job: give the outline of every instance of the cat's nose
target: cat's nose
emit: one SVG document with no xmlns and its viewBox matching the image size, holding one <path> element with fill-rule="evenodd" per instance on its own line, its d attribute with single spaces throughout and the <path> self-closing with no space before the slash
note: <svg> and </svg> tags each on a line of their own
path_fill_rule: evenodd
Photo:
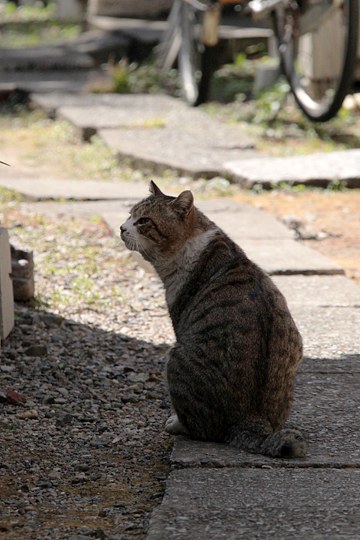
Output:
<svg viewBox="0 0 360 540">
<path fill-rule="evenodd" d="M 121 233 L 125 232 L 126 229 L 125 228 L 122 224 L 120 227 L 120 231 Z"/>
</svg>

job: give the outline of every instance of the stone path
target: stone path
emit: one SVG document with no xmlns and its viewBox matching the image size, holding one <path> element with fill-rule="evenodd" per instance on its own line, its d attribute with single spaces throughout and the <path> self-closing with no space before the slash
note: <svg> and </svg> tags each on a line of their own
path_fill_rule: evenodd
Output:
<svg viewBox="0 0 360 540">
<path fill-rule="evenodd" d="M 359 532 L 360 516 L 359 468 L 360 464 L 360 439 L 358 426 L 360 405 L 360 357 L 358 344 L 360 336 L 360 289 L 342 275 L 325 276 L 319 268 L 317 275 L 307 275 L 306 268 L 310 269 L 314 252 L 310 250 L 296 276 L 278 275 L 273 278 L 288 300 L 291 310 L 304 338 L 305 358 L 297 379 L 293 410 L 289 421 L 299 426 L 308 435 L 309 447 L 307 458 L 300 460 L 276 460 L 235 450 L 223 445 L 191 441 L 184 437 L 176 437 L 172 458 L 173 470 L 168 480 L 166 493 L 161 505 L 153 514 L 147 539 L 152 540 L 197 538 L 198 540 L 251 538 L 298 539 L 356 539 Z M 257 263 L 275 240 L 280 250 L 268 255 L 272 265 L 279 252 L 283 255 L 279 262 L 285 275 L 291 269 L 292 249 L 296 249 L 302 246 L 280 231 L 281 225 L 275 221 L 272 228 L 264 213 L 256 214 L 246 213 L 248 222 L 247 233 L 241 226 L 241 207 L 235 214 L 219 210 L 216 221 L 230 232 L 239 229 L 236 235 L 242 247 L 252 240 L 252 231 L 259 225 L 258 250 L 251 254 Z M 266 220 L 262 228 L 262 215 Z"/>
<path fill-rule="evenodd" d="M 316 186 L 326 186 L 331 183 L 343 182 L 349 187 L 360 187 L 360 149 L 326 153 L 320 153 L 304 156 L 278 158 L 265 156 L 257 152 L 251 139 L 239 126 L 221 123 L 199 109 L 191 109 L 181 101 L 164 95 L 70 95 L 66 93 L 33 94 L 32 103 L 54 117 L 65 119 L 73 125 L 82 139 L 87 141 L 96 133 L 119 159 L 128 159 L 134 164 L 152 173 L 167 170 L 196 177 L 207 177 L 224 176 L 245 187 L 260 185 L 266 188 L 284 182 L 294 185 L 301 184 Z"/>
<path fill-rule="evenodd" d="M 168 479 L 165 497 L 151 518 L 148 540 L 189 539 L 208 540 L 248 538 L 300 539 L 356 539 L 360 529 L 360 497 L 359 484 L 360 448 L 359 421 L 360 399 L 360 289 L 345 277 L 337 265 L 294 240 L 290 231 L 281 223 L 265 212 L 238 204 L 231 200 L 220 199 L 198 203 L 200 207 L 232 236 L 253 258 L 272 274 L 274 280 L 287 297 L 291 310 L 304 338 L 305 359 L 298 376 L 291 420 L 305 431 L 309 440 L 308 456 L 301 460 L 276 460 L 235 450 L 223 445 L 191 441 L 183 437 L 176 438 L 172 455 L 173 471 Z M 35 207 L 38 212 L 102 215 L 116 235 L 134 200 L 147 195 L 147 187 L 141 184 L 120 183 L 113 184 L 69 181 L 65 183 L 48 181 L 47 186 L 33 184 L 33 193 L 38 201 Z M 26 192 L 19 179 L 7 179 L 3 184 Z M 61 203 L 48 200 L 50 196 L 68 200 Z"/>
<path fill-rule="evenodd" d="M 11 48 L 0 48 L 0 93 L 12 90 L 19 90 L 26 93 L 35 92 L 47 93 L 57 91 L 75 93 L 86 90 L 92 86 L 102 84 L 109 80 L 109 76 L 101 66 L 101 62 L 106 62 L 109 56 L 115 49 L 120 56 L 126 55 L 130 41 L 123 36 L 96 31 L 82 33 L 78 38 L 67 42 L 63 41 L 57 43 L 19 49 Z"/>
</svg>

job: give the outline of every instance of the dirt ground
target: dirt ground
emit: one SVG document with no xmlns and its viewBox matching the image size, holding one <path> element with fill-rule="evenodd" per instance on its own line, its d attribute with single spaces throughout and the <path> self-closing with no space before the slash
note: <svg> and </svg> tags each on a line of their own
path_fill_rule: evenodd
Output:
<svg viewBox="0 0 360 540">
<path fill-rule="evenodd" d="M 310 247 L 320 252 L 343 267 L 348 277 L 352 279 L 360 286 L 360 190 L 331 191 L 323 190 L 307 190 L 298 192 L 290 191 L 275 191 L 254 195 L 244 192 L 237 194 L 235 199 L 269 211 L 287 223 L 291 222 L 295 219 L 301 222 L 302 241 Z"/>
</svg>

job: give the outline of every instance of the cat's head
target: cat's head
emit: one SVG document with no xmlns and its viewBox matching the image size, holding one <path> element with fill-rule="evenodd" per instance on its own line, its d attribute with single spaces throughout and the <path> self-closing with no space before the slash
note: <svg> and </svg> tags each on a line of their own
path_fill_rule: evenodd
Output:
<svg viewBox="0 0 360 540">
<path fill-rule="evenodd" d="M 151 262 L 171 257 L 176 254 L 193 234 L 194 211 L 192 191 L 184 191 L 177 197 L 165 195 L 152 180 L 150 186 L 150 196 L 135 205 L 130 212 L 130 216 L 124 224 L 120 226 L 121 237 L 128 249 L 140 252 L 145 259 Z"/>
</svg>

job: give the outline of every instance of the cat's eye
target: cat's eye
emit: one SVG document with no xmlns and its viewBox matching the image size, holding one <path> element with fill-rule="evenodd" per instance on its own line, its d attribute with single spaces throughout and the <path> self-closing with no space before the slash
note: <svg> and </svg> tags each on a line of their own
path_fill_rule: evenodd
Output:
<svg viewBox="0 0 360 540">
<path fill-rule="evenodd" d="M 144 225 L 149 223 L 150 221 L 151 220 L 147 217 L 143 217 L 139 218 L 136 222 L 136 225 Z"/>
</svg>

